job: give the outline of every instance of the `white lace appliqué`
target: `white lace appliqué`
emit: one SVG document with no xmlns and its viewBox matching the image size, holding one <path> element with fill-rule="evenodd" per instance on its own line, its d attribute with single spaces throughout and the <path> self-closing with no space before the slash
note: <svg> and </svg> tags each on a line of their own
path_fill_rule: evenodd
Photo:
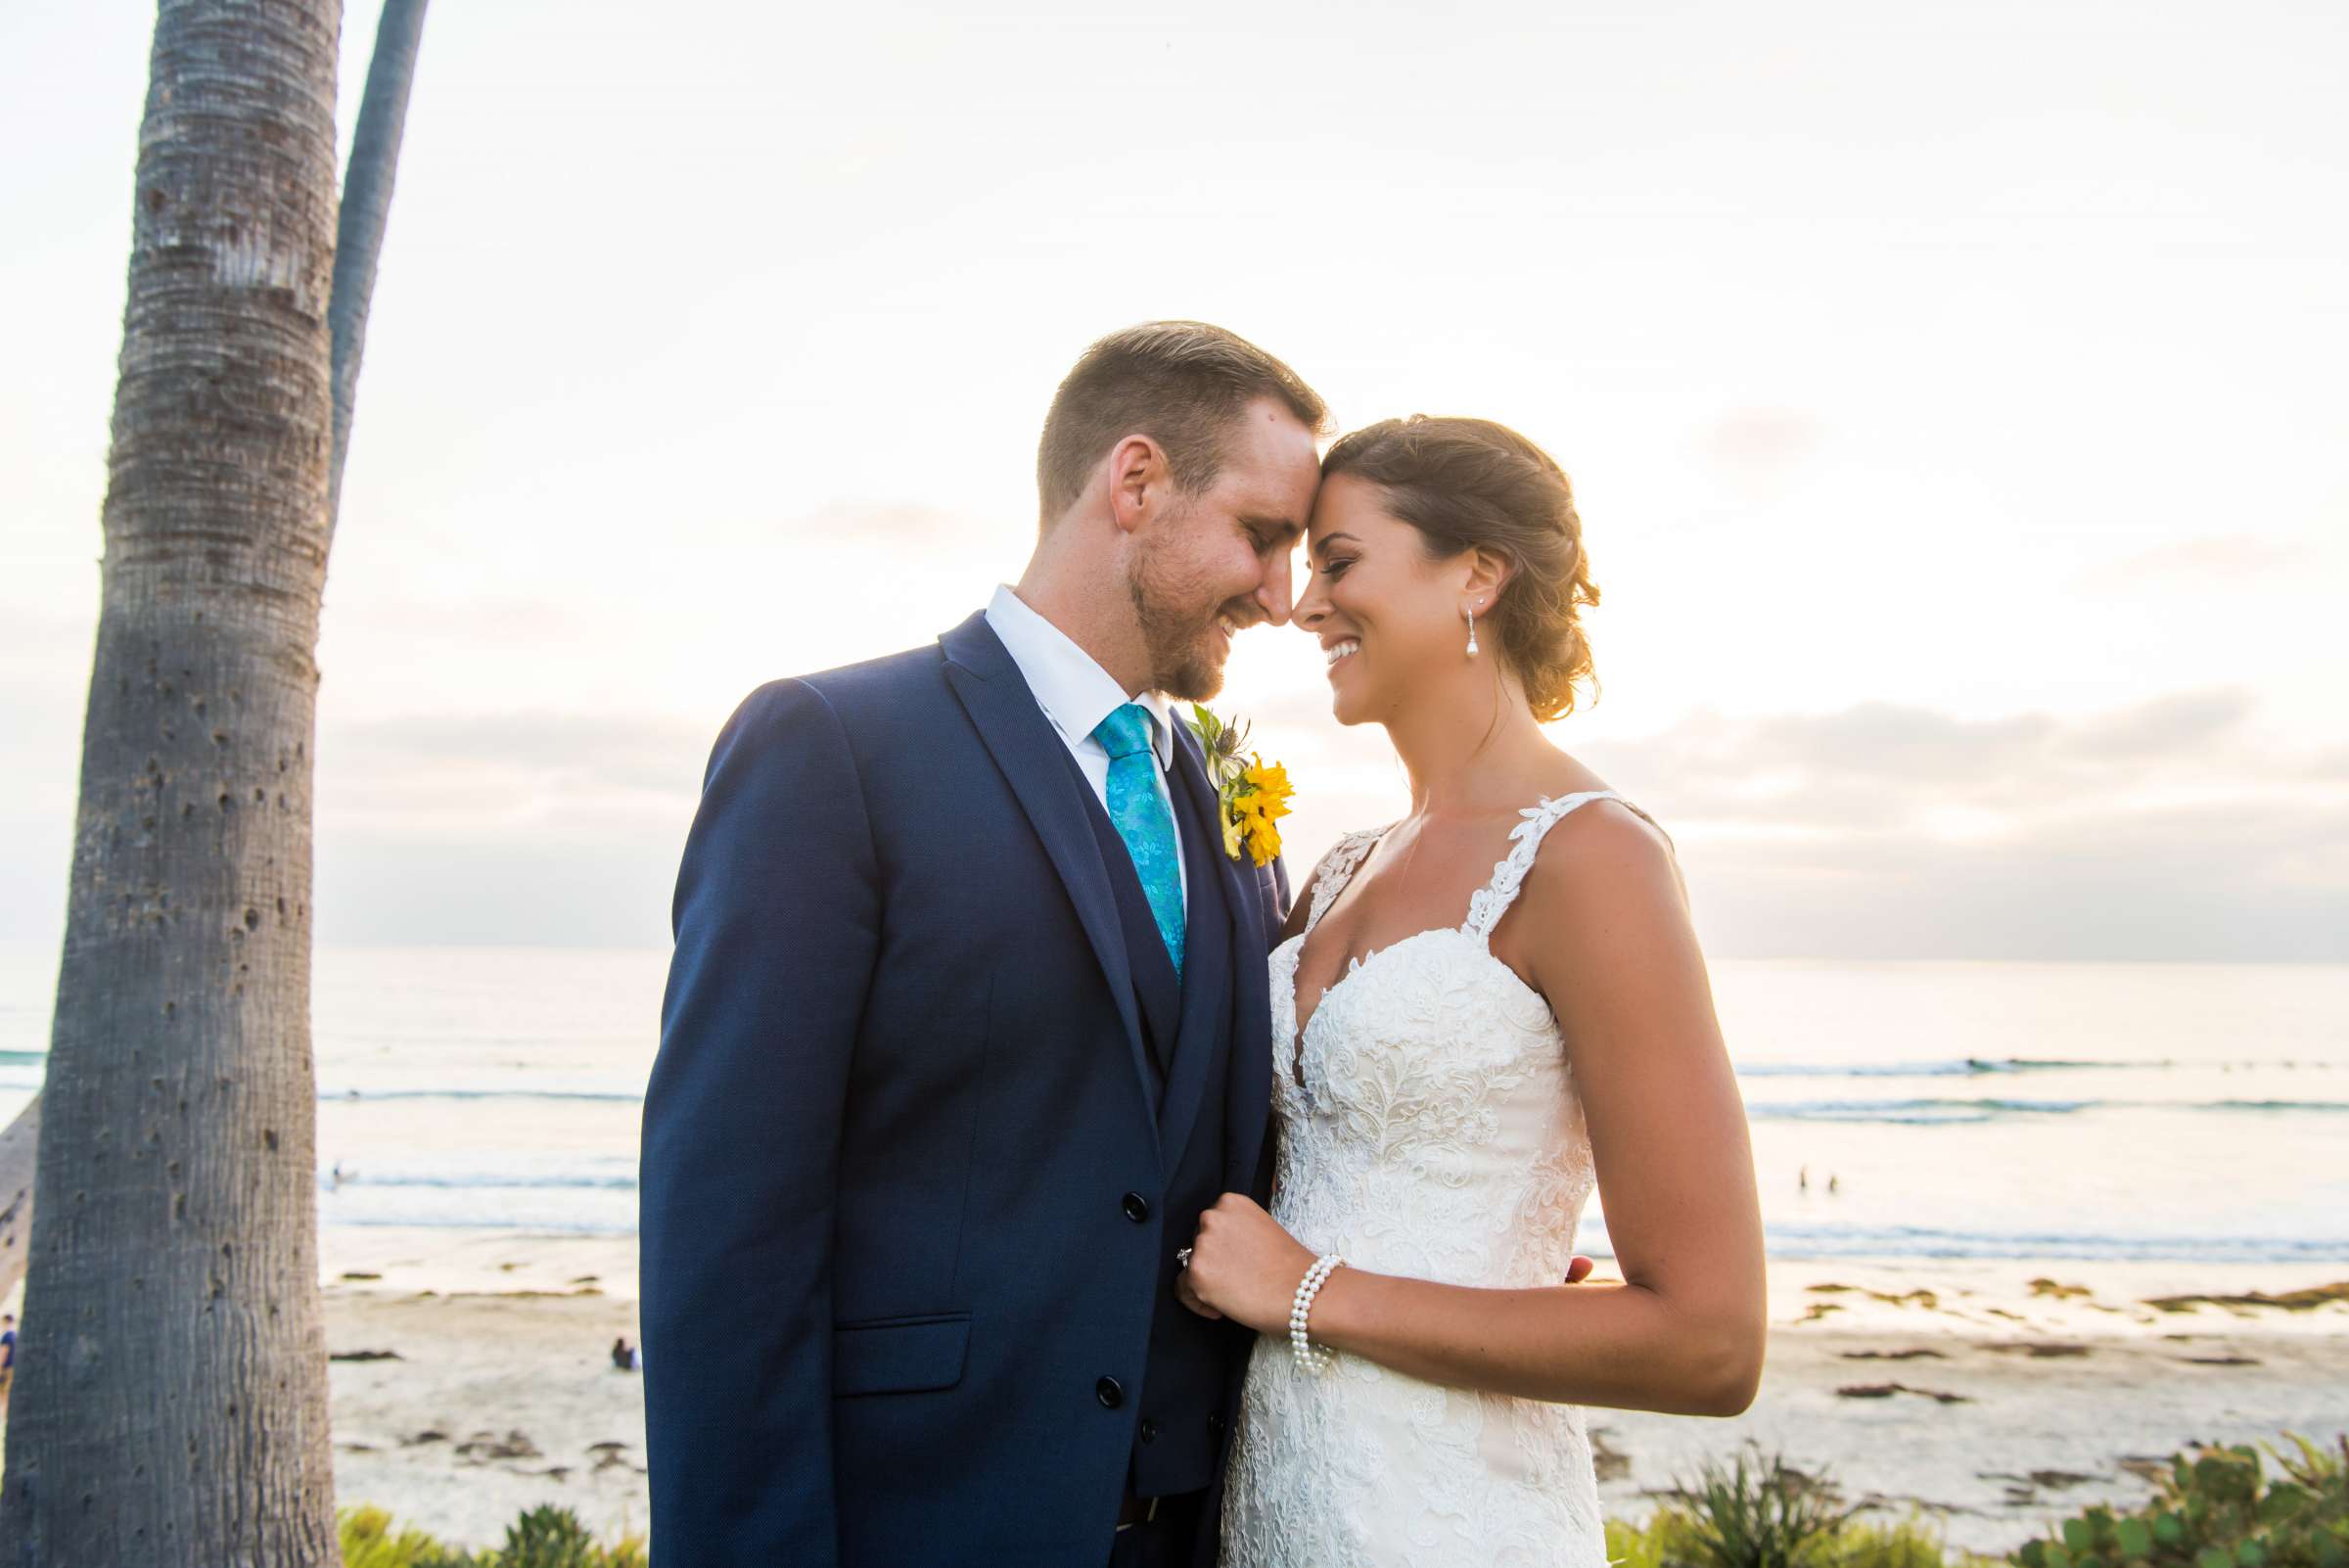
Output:
<svg viewBox="0 0 2349 1568">
<path fill-rule="evenodd" d="M 1589 1139 L 1549 1006 L 1488 948 L 1493 930 L 1519 891 L 1547 829 L 1572 810 L 1611 791 L 1545 799 L 1511 833 L 1512 847 L 1458 927 L 1419 932 L 1359 960 L 1324 992 L 1299 1035 L 1295 992 L 1299 949 L 1384 832 L 1350 833 L 1323 858 L 1305 928 L 1270 956 L 1274 1113 L 1280 1141 L 1272 1212 L 1313 1252 L 1338 1251 L 1365 1270 L 1469 1285 L 1529 1288 L 1564 1280 L 1578 1222 L 1594 1184 Z M 1456 1562 L 1486 1568 L 1600 1568 L 1606 1549 L 1584 1413 L 1581 1408 L 1439 1387 L 1343 1354 L 1319 1376 L 1298 1369 L 1285 1343 L 1260 1340 L 1249 1370 L 1225 1496 L 1222 1562 L 1229 1568 L 1346 1568 Z"/>
</svg>

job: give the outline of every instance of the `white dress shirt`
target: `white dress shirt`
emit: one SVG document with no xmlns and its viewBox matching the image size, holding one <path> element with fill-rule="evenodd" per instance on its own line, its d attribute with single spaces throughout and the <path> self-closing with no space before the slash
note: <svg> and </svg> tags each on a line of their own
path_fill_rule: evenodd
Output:
<svg viewBox="0 0 2349 1568">
<path fill-rule="evenodd" d="M 1175 754 L 1170 699 L 1155 690 L 1132 697 L 1088 655 L 1056 626 L 1024 603 L 1008 585 L 998 585 L 985 613 L 987 622 L 1007 650 L 1037 702 L 1106 809 L 1110 757 L 1091 732 L 1115 710 L 1130 701 L 1141 705 L 1150 715 L 1155 785 L 1174 827 L 1178 874 L 1187 911 L 1187 867 L 1181 854 L 1182 825 L 1172 805 L 1168 774 Z"/>
</svg>

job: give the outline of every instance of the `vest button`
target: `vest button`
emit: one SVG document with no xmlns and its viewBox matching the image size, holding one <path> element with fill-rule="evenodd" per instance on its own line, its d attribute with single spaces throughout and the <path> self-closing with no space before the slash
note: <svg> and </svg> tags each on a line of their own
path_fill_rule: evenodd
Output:
<svg viewBox="0 0 2349 1568">
<path fill-rule="evenodd" d="M 1104 1407 L 1112 1409 L 1118 1408 L 1123 1404 L 1124 1392 L 1121 1384 L 1114 1377 L 1104 1376 L 1097 1381 L 1095 1390 L 1097 1399 Z"/>
<path fill-rule="evenodd" d="M 1139 1422 L 1138 1433 L 1139 1442 L 1146 1445 L 1154 1442 L 1159 1430 L 1155 1421 L 1146 1417 Z"/>
<path fill-rule="evenodd" d="M 1220 1413 L 1211 1413 L 1207 1419 L 1210 1435 L 1220 1439 L 1222 1434 L 1224 1426 L 1224 1417 Z"/>
<path fill-rule="evenodd" d="M 1149 1202 L 1138 1192 L 1128 1191 L 1123 1197 L 1122 1206 L 1125 1216 L 1136 1224 L 1146 1222 L 1151 1213 Z"/>
</svg>

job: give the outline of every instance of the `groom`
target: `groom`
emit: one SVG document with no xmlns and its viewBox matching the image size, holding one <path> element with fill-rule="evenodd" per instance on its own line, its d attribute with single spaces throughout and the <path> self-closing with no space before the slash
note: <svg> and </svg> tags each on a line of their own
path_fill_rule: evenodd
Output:
<svg viewBox="0 0 2349 1568">
<path fill-rule="evenodd" d="M 1202 1211 L 1228 1189 L 1265 1197 L 1269 1074 L 1267 958 L 1286 912 L 1286 872 L 1225 853 L 1216 794 L 1173 700 L 1213 697 L 1237 629 L 1289 619 L 1291 555 L 1314 497 L 1324 404 L 1287 366 L 1228 331 L 1165 321 L 1115 333 L 1090 347 L 1057 390 L 1039 443 L 1040 537 L 1020 582 L 929 647 L 760 688 L 717 739 L 674 896 L 675 949 L 643 1122 L 640 1273 L 653 1545 L 669 1568 L 898 1568 L 929 1564 L 1072 1568 L 1214 1562 L 1224 1452 L 1251 1335 L 1181 1309 L 1172 1286 Z"/>
</svg>

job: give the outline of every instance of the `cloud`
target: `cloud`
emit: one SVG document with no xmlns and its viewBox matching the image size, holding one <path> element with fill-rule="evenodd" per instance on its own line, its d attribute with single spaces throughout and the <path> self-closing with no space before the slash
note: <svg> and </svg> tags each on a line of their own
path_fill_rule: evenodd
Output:
<svg viewBox="0 0 2349 1568">
<path fill-rule="evenodd" d="M 953 556 L 978 555 L 998 563 L 1005 558 L 1006 543 L 1022 544 L 1033 534 L 1034 518 L 982 515 L 966 510 L 899 501 L 848 498 L 832 500 L 802 511 L 778 515 L 723 516 L 682 523 L 673 530 L 678 539 L 713 543 L 732 551 L 748 539 L 804 551 L 809 544 L 866 551 L 884 545 L 895 559 L 904 560 L 910 552 L 944 552 Z"/>
<path fill-rule="evenodd" d="M 906 503 L 834 502 L 781 524 L 784 532 L 865 546 L 876 540 L 886 541 L 891 548 L 925 547 L 970 548 L 991 546 L 1003 527 L 999 521 L 984 523 L 958 511 Z"/>
<path fill-rule="evenodd" d="M 1821 423 L 1807 413 L 1780 409 L 1751 408 L 1725 413 L 1703 436 L 1702 448 L 1709 463 L 1741 488 L 1757 492 L 1772 491 L 1818 449 L 1825 434 Z"/>
<path fill-rule="evenodd" d="M 2168 696 L 2088 719 L 2060 733 L 2061 753 L 2093 764 L 2147 761 L 2188 761 L 2205 754 L 2207 747 L 2227 745 L 2241 733 L 2257 703 L 2248 689 L 2230 687 Z"/>
<path fill-rule="evenodd" d="M 1877 702 L 1827 713 L 1733 716 L 1699 711 L 1651 735 L 1577 745 L 1571 723 L 1556 735 L 1667 827 L 1677 843 L 1708 951 L 1719 957 L 2349 960 L 2349 753 L 2278 751 L 2262 738 L 2249 693 L 2222 686 L 2078 716 L 2037 713 L 1977 716 Z M 325 725 L 320 742 L 317 904 L 325 943 L 656 945 L 666 940 L 668 897 L 714 726 L 661 715 L 525 713 L 423 715 Z M 1297 881 L 1340 831 L 1387 821 L 1405 808 L 1407 783 L 1376 726 L 1340 729 L 1316 692 L 1258 707 L 1259 739 L 1307 787 L 1286 828 Z"/>
<path fill-rule="evenodd" d="M 329 646 L 376 637 L 393 638 L 409 646 L 456 641 L 473 650 L 587 643 L 609 628 L 594 612 L 545 598 L 514 595 L 461 598 L 429 598 L 398 594 L 374 597 L 358 592 L 339 596 L 331 578 L 321 625 Z"/>
<path fill-rule="evenodd" d="M 1586 760 L 1664 820 L 1680 843 L 1710 947 L 1734 956 L 2349 959 L 2349 781 L 2333 759 L 2273 753 L 2255 737 L 2249 694 L 2222 687 L 2070 719 L 2040 714 L 1979 719 L 1875 703 L 1826 715 L 1733 719 L 1699 713 L 1651 737 L 1590 746 Z"/>
<path fill-rule="evenodd" d="M 319 748 L 320 765 L 372 800 L 392 800 L 413 785 L 420 774 L 481 786 L 520 785 L 536 795 L 577 799 L 648 792 L 690 797 L 700 780 L 701 763 L 715 737 L 702 725 L 664 715 L 533 713 L 420 715 L 326 726 Z"/>
<path fill-rule="evenodd" d="M 1867 834 L 1807 837 L 1784 843 L 1682 836 L 1681 855 L 1706 946 L 1715 956 L 2070 960 L 2341 961 L 2349 956 L 2349 815 L 2342 807 L 2256 812 L 2219 803 L 2205 807 L 2043 821 L 1981 842 Z"/>
<path fill-rule="evenodd" d="M 1703 711 L 1653 736 L 1595 747 L 1618 771 L 1649 779 L 1678 815 L 1713 822 L 1923 828 L 1955 808 L 2010 815 L 2091 803 L 2103 807 L 2155 790 L 2180 788 L 2240 790 L 2246 769 L 2286 771 L 2284 760 L 2263 759 L 2253 765 L 2248 729 L 2254 699 L 2240 687 L 2188 692 L 2069 721 L 2043 713 L 1972 719 L 1917 707 L 1869 702 L 1831 714 L 1730 718 Z"/>
<path fill-rule="evenodd" d="M 2191 539 L 2142 552 L 2090 571 L 2081 576 L 2080 585 L 2093 591 L 2121 591 L 2148 587 L 2184 587 L 2233 584 L 2277 576 L 2313 561 L 2317 552 L 2305 543 L 2275 541 L 2247 533 Z"/>
<path fill-rule="evenodd" d="M 705 725 L 658 715 L 502 713 L 420 715 L 324 726 L 319 743 L 317 901 L 322 942 L 372 944 L 509 943 L 559 945 L 651 945 L 666 940 L 668 894 L 714 733 Z"/>
<path fill-rule="evenodd" d="M 316 869 L 318 932 L 322 945 L 425 945 L 481 944 L 560 946 L 656 946 L 668 941 L 669 902 L 685 827 L 682 819 L 670 829 L 641 822 L 591 834 L 545 824 L 492 831 L 411 829 L 396 832 L 333 821 L 320 825 Z"/>
<path fill-rule="evenodd" d="M 1730 715 L 1700 710 L 1648 736 L 1581 742 L 1571 721 L 1552 734 L 1665 824 L 1677 842 L 1707 950 L 1718 957 L 2349 960 L 2349 753 L 2278 751 L 2261 739 L 2252 693 L 2229 686 L 2185 691 L 2084 715 L 2027 713 L 1972 716 L 1875 701 L 1825 713 Z M 1406 808 L 1406 784 L 1378 728 L 1336 728 L 1317 694 L 1298 694 L 1256 710 L 1306 788 L 1286 828 L 1298 880 L 1341 831 L 1383 823 Z"/>
</svg>

